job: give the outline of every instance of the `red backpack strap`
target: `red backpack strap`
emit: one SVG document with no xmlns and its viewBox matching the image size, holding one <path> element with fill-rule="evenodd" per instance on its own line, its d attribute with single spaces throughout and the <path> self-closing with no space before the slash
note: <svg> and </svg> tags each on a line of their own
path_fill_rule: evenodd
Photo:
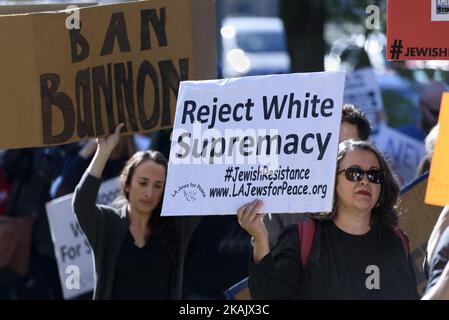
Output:
<svg viewBox="0 0 449 320">
<path fill-rule="evenodd" d="M 316 222 L 312 218 L 307 220 L 298 222 L 298 231 L 299 235 L 300 249 L 301 261 L 303 269 L 305 269 L 308 258 L 310 254 L 315 234 L 316 228 Z"/>
<path fill-rule="evenodd" d="M 398 227 L 394 227 L 393 230 L 393 231 L 398 238 L 400 238 L 401 241 L 403 246 L 406 257 L 406 259 L 408 259 L 409 253 L 409 240 L 406 234 Z"/>
</svg>

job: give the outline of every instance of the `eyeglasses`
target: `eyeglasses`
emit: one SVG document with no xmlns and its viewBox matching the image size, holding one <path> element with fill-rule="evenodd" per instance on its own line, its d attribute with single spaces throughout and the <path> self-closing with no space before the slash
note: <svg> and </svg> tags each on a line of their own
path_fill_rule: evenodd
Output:
<svg viewBox="0 0 449 320">
<path fill-rule="evenodd" d="M 380 184 L 382 183 L 384 178 L 384 174 L 382 170 L 376 169 L 364 170 L 358 166 L 351 166 L 349 167 L 341 170 L 336 173 L 339 174 L 343 172 L 345 172 L 345 176 L 347 180 L 352 181 L 361 181 L 366 172 L 366 174 L 369 182 L 376 184 Z"/>
</svg>

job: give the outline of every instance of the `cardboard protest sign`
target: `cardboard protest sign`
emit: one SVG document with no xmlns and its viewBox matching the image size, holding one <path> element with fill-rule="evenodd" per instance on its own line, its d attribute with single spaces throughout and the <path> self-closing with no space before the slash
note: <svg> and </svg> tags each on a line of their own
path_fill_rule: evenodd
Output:
<svg viewBox="0 0 449 320">
<path fill-rule="evenodd" d="M 377 147 L 382 150 L 387 157 L 394 170 L 398 175 L 402 186 L 404 186 L 411 182 L 415 179 L 418 166 L 425 153 L 425 147 L 423 143 L 385 125 L 381 125 L 379 133 L 373 140 Z"/>
<path fill-rule="evenodd" d="M 331 210 L 334 185 L 345 73 L 341 72 L 313 73 L 263 76 L 209 81 L 187 81 L 181 83 L 171 147 L 168 174 L 163 204 L 162 215 L 205 215 L 234 214 L 241 205 L 257 198 L 265 200 L 263 212 L 319 212 Z"/>
<path fill-rule="evenodd" d="M 78 223 L 71 206 L 73 194 L 70 194 L 47 203 L 46 208 L 52 239 L 54 246 L 56 259 L 58 264 L 58 270 L 64 297 L 66 299 L 70 299 L 82 294 L 93 290 L 95 283 L 92 251 L 87 239 Z M 102 184 L 99 191 L 97 201 L 98 204 L 111 204 L 119 193 L 118 179 L 117 178 L 106 181 Z"/>
<path fill-rule="evenodd" d="M 429 181 L 425 201 L 426 203 L 430 204 L 443 206 L 449 204 L 449 172 L 448 168 L 449 158 L 449 93 L 443 93 L 439 116 L 439 132 L 432 158 L 429 176 Z"/>
<path fill-rule="evenodd" d="M 414 262 L 419 291 L 422 295 L 426 285 L 426 281 L 422 267 L 427 246 L 427 242 L 434 226 L 443 208 L 438 206 L 428 205 L 424 203 L 424 199 L 427 183 L 427 173 L 414 181 L 404 188 L 401 192 L 401 196 L 400 209 L 402 213 L 400 220 L 400 228 L 408 235 L 410 242 L 410 252 Z"/>
<path fill-rule="evenodd" d="M 388 1 L 387 14 L 387 51 L 386 55 L 388 60 L 447 60 L 449 56 L 449 39 L 446 35 L 449 27 L 449 2 L 446 0 L 429 0 L 425 1 L 421 0 L 392 0 Z"/>
<path fill-rule="evenodd" d="M 365 113 L 371 125 L 372 135 L 375 135 L 379 133 L 381 123 L 385 123 L 382 118 L 383 104 L 379 85 L 377 82 L 376 77 L 372 68 L 361 68 L 347 74 L 344 93 L 344 102 L 353 104 L 358 108 Z"/>
<path fill-rule="evenodd" d="M 125 122 L 124 133 L 146 132 L 171 127 L 180 80 L 192 79 L 210 79 L 216 76 L 214 0 L 152 0 L 84 8 L 73 11 L 0 16 L 0 42 L 5 46 L 0 52 L 0 113 L 0 148 L 11 148 L 56 145 L 111 133 L 119 122 Z"/>
<path fill-rule="evenodd" d="M 25 14 L 35 12 L 40 12 L 61 10 L 65 10 L 69 6 L 73 6 L 82 7 L 98 5 L 96 1 L 86 1 L 80 0 L 76 1 L 64 0 L 52 0 L 51 2 L 45 1 L 36 0 L 34 1 L 0 1 L 0 15 L 19 14 Z"/>
</svg>

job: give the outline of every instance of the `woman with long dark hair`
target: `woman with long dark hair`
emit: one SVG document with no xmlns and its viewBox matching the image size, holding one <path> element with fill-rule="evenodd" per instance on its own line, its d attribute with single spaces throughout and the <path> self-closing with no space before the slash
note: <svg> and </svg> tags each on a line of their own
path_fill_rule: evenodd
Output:
<svg viewBox="0 0 449 320">
<path fill-rule="evenodd" d="M 119 140 L 122 124 L 116 127 L 115 133 L 107 138 L 99 138 L 96 153 L 75 191 L 73 207 L 79 223 L 86 235 L 93 250 L 96 270 L 96 283 L 94 299 L 175 299 L 181 297 L 182 283 L 182 267 L 187 244 L 193 227 L 189 227 L 188 220 L 184 219 L 176 229 L 174 219 L 160 216 L 167 171 L 167 160 L 159 151 L 139 151 L 129 159 L 120 176 L 120 183 L 122 194 L 121 205 L 119 209 L 107 206 L 96 205 L 96 200 L 103 170 L 106 162 Z"/>
</svg>

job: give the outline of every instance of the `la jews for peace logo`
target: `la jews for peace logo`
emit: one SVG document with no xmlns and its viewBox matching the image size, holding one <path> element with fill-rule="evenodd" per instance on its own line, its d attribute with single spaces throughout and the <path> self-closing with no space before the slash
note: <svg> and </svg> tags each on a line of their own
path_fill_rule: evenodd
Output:
<svg viewBox="0 0 449 320">
<path fill-rule="evenodd" d="M 173 198 L 179 194 L 182 194 L 187 201 L 196 201 L 198 197 L 198 196 L 202 196 L 204 199 L 206 196 L 206 194 L 204 190 L 201 186 L 201 185 L 190 182 L 190 183 L 185 184 L 177 187 L 177 188 L 171 195 Z"/>
</svg>

